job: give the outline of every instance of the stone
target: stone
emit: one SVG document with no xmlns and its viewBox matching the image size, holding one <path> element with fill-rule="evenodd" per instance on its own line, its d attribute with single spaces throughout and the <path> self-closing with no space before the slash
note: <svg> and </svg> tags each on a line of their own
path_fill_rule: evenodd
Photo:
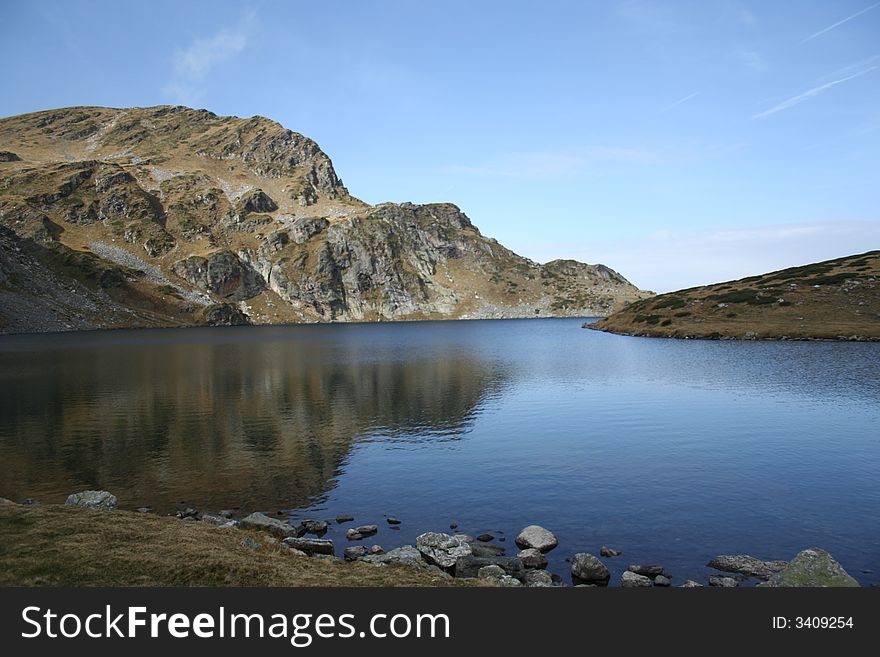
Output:
<svg viewBox="0 0 880 657">
<path fill-rule="evenodd" d="M 311 556 L 316 554 L 329 555 L 334 555 L 334 545 L 332 540 L 312 538 L 289 537 L 283 539 L 283 543 L 292 548 L 300 550 Z"/>
<path fill-rule="evenodd" d="M 0 497 L 0 506 L 15 505 L 16 505 L 16 503 L 9 499 Z"/>
<path fill-rule="evenodd" d="M 21 158 L 16 153 L 9 151 L 0 151 L 0 162 L 8 162 L 21 161 Z"/>
<path fill-rule="evenodd" d="M 355 531 L 363 537 L 371 536 L 378 532 L 378 525 L 363 525 L 356 528 L 355 527 Z"/>
<path fill-rule="evenodd" d="M 282 543 L 278 546 L 290 555 L 295 556 L 306 557 L 310 556 L 305 552 L 298 549 L 292 548 Z"/>
<path fill-rule="evenodd" d="M 175 515 L 180 519 L 193 518 L 198 518 L 199 513 L 196 509 L 191 507 L 187 507 L 187 508 L 177 511 Z"/>
<path fill-rule="evenodd" d="M 617 550 L 606 546 L 602 546 L 600 550 L 600 556 L 605 557 L 614 557 L 621 556 L 623 553 Z"/>
<path fill-rule="evenodd" d="M 242 518 L 239 522 L 239 527 L 243 529 L 262 531 L 267 532 L 280 538 L 297 537 L 301 535 L 301 528 L 275 518 L 272 518 L 262 513 L 256 512 Z"/>
<path fill-rule="evenodd" d="M 341 524 L 343 523 L 350 522 L 354 520 L 354 517 L 350 515 L 338 515 L 335 519 L 337 523 Z"/>
<path fill-rule="evenodd" d="M 501 587 L 521 587 L 523 582 L 509 575 L 505 575 L 499 578 L 498 582 Z"/>
<path fill-rule="evenodd" d="M 386 517 L 386 522 L 390 525 L 397 525 L 401 524 L 401 522 L 398 518 L 394 517 L 388 517 L 387 519 Z"/>
<path fill-rule="evenodd" d="M 483 533 L 485 534 L 481 534 L 476 537 L 477 541 L 484 542 L 489 542 L 495 539 L 494 538 L 491 534 Z"/>
<path fill-rule="evenodd" d="M 219 511 L 219 515 L 223 517 L 228 519 L 232 519 L 235 515 L 235 511 L 227 509 L 228 510 L 223 510 Z"/>
<path fill-rule="evenodd" d="M 372 545 L 368 550 L 369 554 L 376 555 L 380 555 L 385 553 L 385 550 L 379 545 Z"/>
<path fill-rule="evenodd" d="M 651 579 L 648 577 L 628 570 L 623 573 L 621 577 L 621 586 L 625 588 L 631 588 L 650 587 L 653 585 Z"/>
<path fill-rule="evenodd" d="M 329 525 L 326 521 L 320 520 L 309 520 L 301 521 L 302 533 L 307 534 L 323 535 L 328 531 Z"/>
<path fill-rule="evenodd" d="M 144 514 L 153 512 L 151 507 L 140 507 L 135 511 L 138 513 Z"/>
<path fill-rule="evenodd" d="M 680 585 L 680 588 L 691 588 L 702 587 L 704 586 L 700 583 L 690 579 L 684 581 L 684 583 Z"/>
<path fill-rule="evenodd" d="M 484 557 L 464 556 L 458 558 L 455 563 L 453 575 L 458 578 L 478 577 L 480 568 L 491 565 L 499 566 L 508 575 L 521 579 L 525 576 L 525 569 L 522 562 L 518 558 L 500 557 Z"/>
<path fill-rule="evenodd" d="M 779 587 L 860 587 L 859 583 L 845 571 L 842 567 L 827 551 L 814 547 L 803 550 L 792 559 L 783 570 L 771 576 L 769 580 L 760 586 Z"/>
<path fill-rule="evenodd" d="M 69 495 L 64 505 L 103 510 L 112 510 L 116 508 L 118 502 L 116 496 L 107 491 L 88 490 Z"/>
<path fill-rule="evenodd" d="M 460 557 L 468 557 L 472 555 L 472 550 L 469 544 L 460 537 L 437 532 L 428 532 L 416 537 L 416 547 L 423 556 L 425 560 L 442 568 L 452 568 Z"/>
<path fill-rule="evenodd" d="M 729 588 L 738 587 L 738 582 L 734 578 L 730 577 L 709 577 L 709 585 L 715 587 Z"/>
<path fill-rule="evenodd" d="M 449 526 L 450 529 L 454 530 L 458 528 L 458 524 L 455 522 L 451 522 Z"/>
<path fill-rule="evenodd" d="M 658 565 L 629 565 L 628 571 L 641 575 L 652 578 L 657 576 L 663 574 L 664 570 L 662 566 Z"/>
<path fill-rule="evenodd" d="M 478 569 L 477 576 L 482 579 L 499 579 L 507 574 L 503 568 L 496 564 L 489 564 Z"/>
<path fill-rule="evenodd" d="M 429 569 L 429 564 L 422 558 L 422 553 L 413 546 L 409 545 L 404 546 L 391 550 L 381 555 L 366 555 L 362 560 L 366 562 L 378 565 L 384 565 L 395 564 L 424 569 Z"/>
<path fill-rule="evenodd" d="M 261 544 L 252 537 L 245 537 L 240 541 L 240 545 L 246 548 L 251 549 L 261 549 Z"/>
<path fill-rule="evenodd" d="M 354 561 L 367 555 L 368 553 L 367 549 L 363 546 L 352 546 L 350 547 L 346 547 L 343 551 L 343 556 L 345 560 L 350 561 Z"/>
<path fill-rule="evenodd" d="M 218 526 L 225 526 L 229 524 L 230 520 L 218 514 L 210 513 L 203 513 L 200 517 L 201 521 L 211 525 Z"/>
<path fill-rule="evenodd" d="M 551 587 L 555 585 L 554 581 L 551 575 L 544 570 L 527 570 L 523 578 L 524 584 L 528 587 Z"/>
<path fill-rule="evenodd" d="M 543 553 L 536 549 L 532 548 L 528 548 L 521 551 L 516 555 L 523 563 L 526 568 L 535 569 L 544 569 L 548 564 L 548 560 Z"/>
<path fill-rule="evenodd" d="M 470 543 L 473 556 L 482 557 L 488 557 L 503 556 L 506 552 L 505 548 L 495 545 L 490 545 L 478 543 Z"/>
<path fill-rule="evenodd" d="M 542 552 L 547 552 L 558 546 L 558 541 L 554 534 L 548 530 L 537 525 L 531 525 L 524 528 L 515 539 L 516 545 L 523 549 L 530 548 L 536 549 Z"/>
<path fill-rule="evenodd" d="M 571 566 L 571 572 L 574 583 L 596 584 L 602 586 L 607 586 L 610 577 L 610 573 L 606 566 L 594 555 L 587 553 L 577 553 L 572 557 Z"/>
<path fill-rule="evenodd" d="M 239 308 L 231 304 L 222 303 L 209 305 L 202 312 L 202 322 L 207 326 L 247 326 L 252 325 L 251 318 Z"/>
<path fill-rule="evenodd" d="M 736 573 L 767 580 L 773 575 L 785 569 L 789 562 L 784 561 L 764 561 L 748 555 L 720 555 L 711 560 L 707 565 L 712 568 L 723 572 Z"/>
<path fill-rule="evenodd" d="M 346 538 L 349 540 L 361 540 L 364 536 L 358 532 L 356 528 L 349 528 L 346 532 Z"/>
<path fill-rule="evenodd" d="M 661 574 L 656 576 L 653 581 L 654 586 L 663 587 L 667 587 L 671 586 L 671 579 L 666 576 Z"/>
</svg>

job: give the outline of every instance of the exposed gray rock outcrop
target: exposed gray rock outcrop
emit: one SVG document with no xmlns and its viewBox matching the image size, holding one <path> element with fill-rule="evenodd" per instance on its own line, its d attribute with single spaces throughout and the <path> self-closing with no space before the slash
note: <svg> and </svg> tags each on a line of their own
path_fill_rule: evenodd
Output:
<svg viewBox="0 0 880 657">
<path fill-rule="evenodd" d="M 118 503 L 116 496 L 107 491 L 87 490 L 69 495 L 65 502 L 65 505 L 104 510 L 112 510 L 116 508 Z"/>
</svg>

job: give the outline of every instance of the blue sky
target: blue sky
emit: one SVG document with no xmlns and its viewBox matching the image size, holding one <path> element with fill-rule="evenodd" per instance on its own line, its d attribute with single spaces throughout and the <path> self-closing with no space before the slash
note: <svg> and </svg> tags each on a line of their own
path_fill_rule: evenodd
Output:
<svg viewBox="0 0 880 657">
<path fill-rule="evenodd" d="M 366 201 L 454 201 L 485 233 L 538 262 L 565 256 L 610 265 L 641 286 L 661 291 L 710 282 L 880 247 L 880 2 L 849 0 L 749 2 L 745 0 L 476 2 L 380 1 L 290 2 L 65 2 L 0 0 L 0 50 L 2 54 L 0 116 L 70 105 L 133 106 L 183 104 L 241 116 L 264 115 L 315 139 L 330 156 L 351 192 Z"/>
</svg>

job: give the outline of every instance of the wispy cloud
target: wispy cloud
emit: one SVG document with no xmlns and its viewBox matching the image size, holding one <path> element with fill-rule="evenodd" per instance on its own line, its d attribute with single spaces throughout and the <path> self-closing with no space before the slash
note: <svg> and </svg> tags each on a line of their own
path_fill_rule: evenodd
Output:
<svg viewBox="0 0 880 657">
<path fill-rule="evenodd" d="M 257 16 L 252 12 L 247 14 L 236 26 L 224 28 L 209 37 L 195 39 L 188 46 L 175 50 L 170 80 L 163 89 L 165 93 L 181 103 L 192 104 L 204 95 L 206 82 L 209 75 L 217 66 L 241 53 L 247 47 Z"/>
<path fill-rule="evenodd" d="M 659 111 L 665 112 L 685 103 L 700 95 L 702 91 L 696 91 L 679 99 L 668 105 L 664 107 Z"/>
<path fill-rule="evenodd" d="M 822 35 L 833 30 L 842 25 L 880 6 L 880 1 L 873 4 L 851 15 L 824 28 L 805 38 L 801 43 L 805 43 Z"/>
<path fill-rule="evenodd" d="M 764 119 L 786 109 L 788 109 L 814 97 L 833 87 L 842 83 L 862 76 L 879 68 L 875 65 L 853 74 L 834 80 L 827 82 L 788 99 L 765 111 L 752 115 L 751 119 Z"/>
<path fill-rule="evenodd" d="M 764 58 L 756 51 L 744 49 L 739 49 L 730 53 L 728 58 L 748 68 L 758 72 L 763 72 L 767 71 L 769 67 Z"/>
</svg>

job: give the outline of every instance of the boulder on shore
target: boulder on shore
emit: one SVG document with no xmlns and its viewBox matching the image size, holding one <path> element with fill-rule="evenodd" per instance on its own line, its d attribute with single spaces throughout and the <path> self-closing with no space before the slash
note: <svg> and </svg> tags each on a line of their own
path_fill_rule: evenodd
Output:
<svg viewBox="0 0 880 657">
<path fill-rule="evenodd" d="M 537 569 L 541 569 L 546 568 L 548 564 L 548 560 L 544 554 L 538 550 L 533 548 L 528 548 L 518 553 L 517 556 L 523 563 L 526 568 Z"/>
<path fill-rule="evenodd" d="M 516 545 L 523 549 L 531 548 L 536 549 L 542 552 L 547 552 L 558 546 L 558 541 L 555 535 L 547 529 L 537 525 L 531 525 L 524 528 L 515 539 Z"/>
<path fill-rule="evenodd" d="M 783 570 L 771 576 L 769 580 L 758 586 L 777 587 L 860 587 L 859 583 L 847 573 L 844 569 L 827 551 L 815 547 L 806 549 L 797 554 Z"/>
<path fill-rule="evenodd" d="M 259 512 L 255 512 L 247 516 L 239 521 L 240 528 L 267 532 L 280 538 L 297 537 L 301 535 L 301 528 L 271 517 Z"/>
<path fill-rule="evenodd" d="M 334 556 L 334 545 L 332 540 L 312 538 L 301 538 L 292 536 L 284 539 L 282 542 L 289 547 L 304 552 L 309 555 L 325 555 Z"/>
<path fill-rule="evenodd" d="M 623 573 L 621 577 L 621 586 L 625 588 L 631 588 L 652 587 L 652 582 L 650 578 L 646 576 L 628 570 Z"/>
<path fill-rule="evenodd" d="M 451 568 L 456 565 L 456 561 L 462 557 L 468 557 L 472 555 L 471 545 L 459 536 L 453 536 L 438 532 L 428 532 L 418 536 L 416 540 L 416 547 L 426 561 L 442 568 Z"/>
<path fill-rule="evenodd" d="M 69 495 L 64 505 L 103 510 L 114 510 L 117 506 L 117 500 L 116 496 L 107 491 L 89 490 Z"/>
<path fill-rule="evenodd" d="M 572 577 L 575 584 L 590 584 L 602 586 L 607 586 L 610 577 L 610 573 L 608 569 L 598 558 L 591 554 L 587 553 L 577 553 L 572 557 L 571 568 Z"/>
<path fill-rule="evenodd" d="M 788 563 L 780 560 L 764 561 L 748 555 L 719 555 L 706 564 L 712 568 L 724 572 L 736 573 L 764 579 L 768 579 L 773 575 L 785 569 Z"/>
<path fill-rule="evenodd" d="M 458 558 L 455 563 L 454 573 L 455 577 L 461 578 L 478 577 L 480 569 L 489 566 L 497 566 L 504 570 L 506 574 L 519 579 L 525 578 L 525 569 L 522 561 L 517 558 L 501 557 L 484 557 L 464 556 Z"/>
</svg>

